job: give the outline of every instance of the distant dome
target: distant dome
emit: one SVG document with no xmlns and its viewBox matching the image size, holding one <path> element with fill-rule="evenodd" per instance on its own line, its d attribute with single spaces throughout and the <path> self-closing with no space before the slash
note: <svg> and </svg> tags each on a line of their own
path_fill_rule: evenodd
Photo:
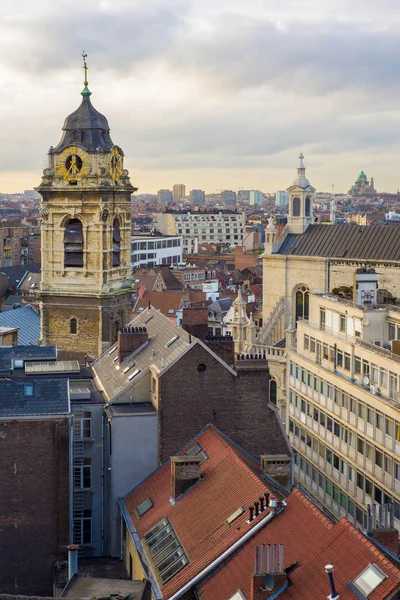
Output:
<svg viewBox="0 0 400 600">
<path fill-rule="evenodd" d="M 95 151 L 100 148 L 104 151 L 109 151 L 114 145 L 110 136 L 110 129 L 106 117 L 97 111 L 93 106 L 90 100 L 89 94 L 85 94 L 82 99 L 81 106 L 66 118 L 63 127 L 63 135 L 58 145 L 54 148 L 53 152 L 60 152 L 67 146 L 76 144 L 88 151 Z"/>
<path fill-rule="evenodd" d="M 367 178 L 366 174 L 362 171 L 361 171 L 358 177 L 359 181 L 360 179 L 367 180 Z"/>
</svg>

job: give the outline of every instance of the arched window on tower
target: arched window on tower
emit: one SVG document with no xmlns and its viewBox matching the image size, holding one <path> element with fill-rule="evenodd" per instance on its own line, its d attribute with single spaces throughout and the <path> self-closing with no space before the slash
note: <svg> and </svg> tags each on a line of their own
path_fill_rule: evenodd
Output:
<svg viewBox="0 0 400 600">
<path fill-rule="evenodd" d="M 296 323 L 298 319 L 304 319 L 308 320 L 309 316 L 309 289 L 303 286 L 296 292 L 296 298 L 295 296 L 296 304 Z"/>
<path fill-rule="evenodd" d="M 77 219 L 71 219 L 65 224 L 64 235 L 64 267 L 76 267 L 78 268 L 83 267 L 83 232 L 82 223 Z"/>
<path fill-rule="evenodd" d="M 305 202 L 305 215 L 306 217 L 310 217 L 311 215 L 311 198 L 308 196 L 307 195 Z"/>
<path fill-rule="evenodd" d="M 70 321 L 70 334 L 77 334 L 77 319 L 75 318 L 71 318 Z"/>
<path fill-rule="evenodd" d="M 292 201 L 292 216 L 297 217 L 301 216 L 300 215 L 300 198 L 298 197 L 294 197 Z"/>
<path fill-rule="evenodd" d="M 118 218 L 115 218 L 113 222 L 113 259 L 112 266 L 115 267 L 120 265 L 120 254 L 121 250 L 120 246 L 121 240 L 120 227 Z"/>
<path fill-rule="evenodd" d="M 277 384 L 275 380 L 274 379 L 270 379 L 269 396 L 269 401 L 276 406 L 277 404 Z"/>
</svg>

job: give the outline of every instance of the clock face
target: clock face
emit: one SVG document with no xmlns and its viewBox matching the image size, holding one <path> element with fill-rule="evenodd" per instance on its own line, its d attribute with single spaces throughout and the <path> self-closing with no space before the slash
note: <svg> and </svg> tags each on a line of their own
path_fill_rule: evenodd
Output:
<svg viewBox="0 0 400 600">
<path fill-rule="evenodd" d="M 90 163 L 89 156 L 82 148 L 75 146 L 71 146 L 64 149 L 57 158 L 56 169 L 57 173 L 67 181 L 72 182 L 76 182 L 82 178 L 82 176 L 87 175 L 90 171 Z"/>
<path fill-rule="evenodd" d="M 123 169 L 123 158 L 121 150 L 116 146 L 114 146 L 111 151 L 110 155 L 109 168 L 111 177 L 116 183 L 120 177 L 122 173 Z"/>
</svg>

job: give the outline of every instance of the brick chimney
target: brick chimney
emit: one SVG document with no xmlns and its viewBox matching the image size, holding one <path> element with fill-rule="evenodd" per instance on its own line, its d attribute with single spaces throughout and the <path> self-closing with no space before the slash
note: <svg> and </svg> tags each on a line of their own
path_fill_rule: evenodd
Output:
<svg viewBox="0 0 400 600">
<path fill-rule="evenodd" d="M 174 501 L 178 498 L 198 481 L 200 480 L 200 465 L 202 458 L 201 456 L 174 456 L 170 458 L 171 464 L 171 496 Z"/>
<path fill-rule="evenodd" d="M 119 329 L 118 336 L 118 358 L 120 364 L 124 359 L 141 346 L 148 340 L 148 335 L 146 327 L 124 327 Z"/>
<path fill-rule="evenodd" d="M 268 545 L 267 547 L 263 544 L 260 549 L 260 553 L 258 547 L 255 548 L 255 572 L 251 575 L 250 594 L 250 600 L 267 600 L 275 596 L 288 582 L 288 578 L 287 574 L 284 570 L 283 545 Z"/>
<path fill-rule="evenodd" d="M 394 526 L 394 514 L 393 503 L 389 504 L 385 504 L 381 506 L 373 505 L 371 510 L 371 505 L 367 505 L 367 527 L 368 535 L 379 544 L 385 548 L 394 555 L 398 556 L 400 548 L 399 541 L 399 533 Z"/>
</svg>

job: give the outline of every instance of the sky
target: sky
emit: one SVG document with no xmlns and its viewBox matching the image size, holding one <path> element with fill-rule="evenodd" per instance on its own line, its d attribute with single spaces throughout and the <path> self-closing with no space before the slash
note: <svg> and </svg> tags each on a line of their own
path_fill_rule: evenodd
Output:
<svg viewBox="0 0 400 600">
<path fill-rule="evenodd" d="M 113 142 L 122 147 L 133 184 L 139 188 L 139 193 L 154 193 L 161 188 L 171 188 L 174 183 L 185 183 L 187 190 L 201 188 L 210 193 L 222 189 L 259 189 L 270 192 L 289 187 L 294 179 L 299 153 L 304 152 L 308 179 L 320 191 L 347 192 L 361 170 L 374 179 L 378 191 L 396 191 L 400 186 L 400 70 L 400 5 L 398 0 L 97 0 L 59 2 L 54 0 L 17 0 L 3 4 L 0 16 L 0 192 L 17 192 L 39 185 L 49 147 L 58 143 L 65 117 L 79 106 L 83 85 L 82 50 L 88 54 L 89 84 L 93 105 L 108 118 Z"/>
</svg>

